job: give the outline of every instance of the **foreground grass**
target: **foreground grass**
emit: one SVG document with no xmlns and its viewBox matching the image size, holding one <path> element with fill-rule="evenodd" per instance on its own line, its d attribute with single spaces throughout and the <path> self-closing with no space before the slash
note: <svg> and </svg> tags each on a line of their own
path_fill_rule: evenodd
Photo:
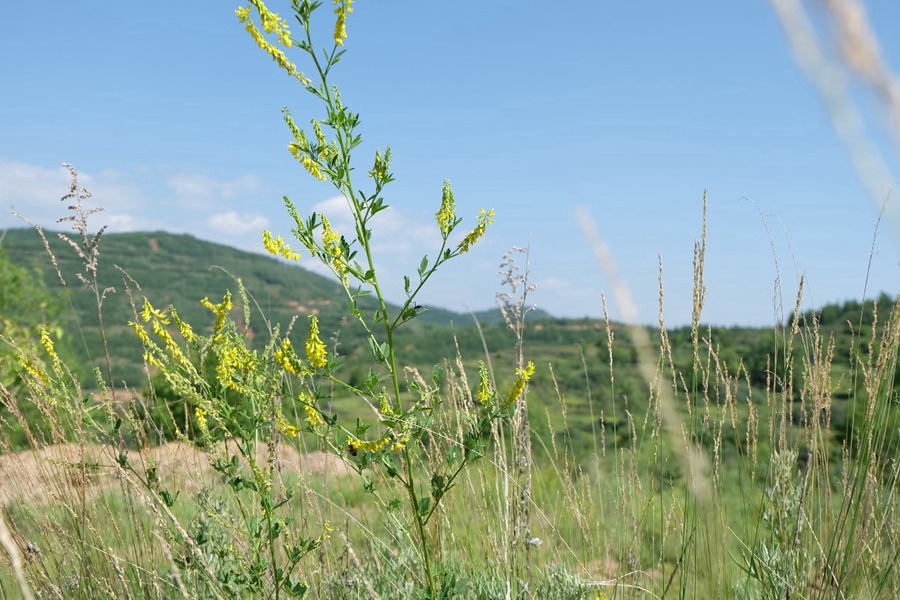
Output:
<svg viewBox="0 0 900 600">
<path fill-rule="evenodd" d="M 440 566 L 443 594 L 452 597 L 890 598 L 900 594 L 897 462 L 890 450 L 898 434 L 887 426 L 896 410 L 897 309 L 865 355 L 839 368 L 860 378 L 855 398 L 866 435 L 851 437 L 830 428 L 829 404 L 834 356 L 829 356 L 827 340 L 818 340 L 815 323 L 784 332 L 786 343 L 806 357 L 804 370 L 777 374 L 792 387 L 773 384 L 764 398 L 754 398 L 739 373 L 719 372 L 711 342 L 691 378 L 665 370 L 664 345 L 644 415 L 623 404 L 620 415 L 597 414 L 593 452 L 575 451 L 566 430 L 567 398 L 530 398 L 533 420 L 543 432 L 533 442 L 529 540 L 514 544 L 513 514 L 520 491 L 504 425 L 488 433 L 483 460 L 458 481 L 433 522 L 433 555 Z M 2 515 L 9 528 L 27 584 L 37 598 L 132 597 L 239 597 L 239 579 L 259 567 L 248 561 L 250 541 L 239 524 L 254 495 L 232 491 L 209 465 L 211 455 L 187 442 L 137 449 L 105 444 L 98 433 L 77 429 L 78 407 L 60 410 L 60 399 L 31 398 L 64 442 L 63 432 L 78 431 L 77 444 L 47 447 L 36 440 L 32 451 L 3 455 Z M 303 560 L 299 568 L 309 596 L 322 598 L 417 597 L 425 591 L 409 520 L 397 509 L 401 500 L 382 471 L 367 471 L 368 486 L 339 460 L 305 459 L 316 441 L 300 438 L 292 448 L 284 439 L 275 455 L 295 526 L 313 537 L 328 524 L 321 546 Z M 448 397 L 434 425 L 435 436 L 455 429 L 467 416 L 471 395 L 459 363 L 446 363 Z M 659 386 L 672 386 L 682 439 L 667 435 L 661 420 Z M 10 599 L 23 595 L 9 559 L 0 565 L 0 591 Z M 684 462 L 685 450 L 700 448 L 705 459 L 700 465 Z M 127 449 L 133 470 L 122 469 L 118 455 Z M 200 571 L 188 567 L 192 560 L 203 564 Z M 269 460 L 263 446 L 259 464 Z"/>
</svg>

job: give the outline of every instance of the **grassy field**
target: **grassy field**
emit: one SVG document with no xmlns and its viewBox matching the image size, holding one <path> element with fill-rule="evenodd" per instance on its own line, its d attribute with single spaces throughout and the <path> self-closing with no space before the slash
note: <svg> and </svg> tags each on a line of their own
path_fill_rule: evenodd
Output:
<svg viewBox="0 0 900 600">
<path fill-rule="evenodd" d="M 655 349 L 647 349 L 649 380 L 635 382 L 634 372 L 647 357 L 632 351 L 628 327 L 600 323 L 581 328 L 591 347 L 551 344 L 526 397 L 531 442 L 526 457 L 516 450 L 516 419 L 500 420 L 483 433 L 482 459 L 454 483 L 430 524 L 430 548 L 445 597 L 645 598 L 890 598 L 900 594 L 896 444 L 898 317 L 896 307 L 845 352 L 835 353 L 835 338 L 808 313 L 772 333 L 766 385 L 756 386 L 738 356 L 726 360 L 718 352 L 729 332 L 702 328 L 655 333 Z M 33 407 L 27 423 L 41 426 L 26 451 L 7 447 L 1 461 L 5 559 L 0 574 L 2 597 L 94 598 L 99 597 L 263 597 L 249 582 L 277 577 L 263 557 L 254 490 L 231 485 L 238 474 L 250 481 L 255 470 L 269 470 L 292 534 L 312 547 L 294 567 L 293 576 L 311 598 L 427 597 L 412 521 L 399 508 L 403 497 L 379 464 L 363 467 L 358 454 L 326 445 L 313 434 L 256 440 L 251 461 L 226 440 L 213 446 L 187 438 L 159 445 L 119 434 L 129 427 L 149 428 L 134 407 L 151 401 L 137 395 L 100 393 L 88 398 L 60 370 L 51 382 L 16 388 Z M 447 449 L 460 444 L 474 404 L 475 357 L 461 355 L 441 363 L 440 401 L 429 427 L 428 460 L 438 465 Z M 351 422 L 373 411 L 356 396 L 334 393 L 328 410 Z M 234 469 L 225 472 L 212 464 L 235 456 Z M 502 352 L 490 356 L 495 365 L 511 359 Z M 538 348 L 547 325 L 533 332 Z M 837 428 L 834 406 L 846 414 Z M 275 551 L 288 554 L 292 547 L 278 543 Z"/>
</svg>

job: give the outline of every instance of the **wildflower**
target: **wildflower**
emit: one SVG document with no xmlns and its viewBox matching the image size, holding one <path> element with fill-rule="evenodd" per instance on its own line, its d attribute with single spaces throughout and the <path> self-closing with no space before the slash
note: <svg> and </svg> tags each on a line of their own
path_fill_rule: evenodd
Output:
<svg viewBox="0 0 900 600">
<path fill-rule="evenodd" d="M 384 183 L 386 183 L 391 180 L 389 170 L 391 159 L 391 149 L 387 148 L 383 158 L 380 151 L 376 150 L 375 158 L 373 168 L 369 171 L 368 175 L 373 178 Z"/>
<path fill-rule="evenodd" d="M 62 367 L 61 362 L 55 350 L 54 344 L 49 333 L 45 327 L 41 326 L 40 329 L 40 342 L 48 355 L 51 359 L 54 371 L 58 374 L 62 372 Z"/>
<path fill-rule="evenodd" d="M 493 392 L 490 387 L 489 374 L 484 361 L 479 361 L 479 375 L 480 381 L 476 396 L 479 402 L 483 405 L 489 405 L 491 402 L 494 396 Z"/>
<path fill-rule="evenodd" d="M 403 431 L 399 436 L 395 437 L 391 446 L 390 449 L 393 452 L 399 452 L 406 448 L 408 443 L 411 438 L 411 433 L 408 427 L 404 427 Z"/>
<path fill-rule="evenodd" d="M 250 16 L 250 10 L 246 7 L 239 7 L 235 12 L 239 21 L 261 49 L 271 56 L 273 60 L 291 76 L 297 79 L 304 85 L 309 85 L 310 80 L 302 74 L 280 49 L 266 39 L 263 34 L 256 26 Z M 263 30 L 268 34 L 275 34 L 279 43 L 286 47 L 290 47 L 292 43 L 287 22 L 276 13 L 270 12 L 260 0 L 250 0 L 251 4 L 256 8 L 262 22 Z"/>
<path fill-rule="evenodd" d="M 149 366 L 153 366 L 159 368 L 163 368 L 165 365 L 158 359 L 154 355 L 154 354 L 149 351 L 145 351 L 144 356 L 144 362 Z"/>
<path fill-rule="evenodd" d="M 312 122 L 315 136 L 317 143 L 320 147 L 327 146 L 327 142 L 324 134 L 318 121 L 314 120 Z"/>
<path fill-rule="evenodd" d="M 330 522 L 325 521 L 323 525 L 323 530 L 322 534 L 318 537 L 318 542 L 321 543 L 331 538 L 331 533 L 334 529 Z"/>
<path fill-rule="evenodd" d="M 300 259 L 300 254 L 293 250 L 285 241 L 282 236 L 273 237 L 267 229 L 262 232 L 264 248 L 272 255 L 280 255 L 287 259 L 296 261 Z"/>
<path fill-rule="evenodd" d="M 447 236 L 455 223 L 455 202 L 452 190 L 449 181 L 444 181 L 442 197 L 442 202 L 439 210 L 436 214 L 437 223 L 443 236 Z"/>
<path fill-rule="evenodd" d="M 295 425 L 289 423 L 280 410 L 275 414 L 276 427 L 284 436 L 291 438 L 296 438 L 299 434 L 299 428 Z"/>
<path fill-rule="evenodd" d="M 320 181 L 326 181 L 326 176 L 322 173 L 318 163 L 307 155 L 303 155 L 299 160 L 306 170 L 313 176 Z M 294 154 L 293 149 L 291 154 Z"/>
<path fill-rule="evenodd" d="M 190 325 L 182 320 L 177 313 L 174 306 L 170 307 L 171 316 L 183 338 L 189 343 L 196 341 L 197 337 Z"/>
<path fill-rule="evenodd" d="M 383 388 L 379 395 L 380 405 L 380 413 L 386 417 L 390 417 L 397 416 L 397 413 L 393 409 L 390 403 L 386 390 Z"/>
<path fill-rule="evenodd" d="M 244 380 L 243 375 L 250 373 L 255 365 L 254 355 L 242 345 L 238 345 L 234 340 L 226 338 L 218 357 L 219 361 L 216 367 L 217 378 L 226 387 L 238 392 L 245 392 L 246 386 L 241 382 Z"/>
<path fill-rule="evenodd" d="M 33 361 L 27 360 L 23 357 L 20 357 L 20 365 L 32 378 L 46 385 L 50 382 L 46 373 L 35 365 Z"/>
<path fill-rule="evenodd" d="M 458 247 L 460 253 L 465 253 L 485 234 L 486 226 L 493 223 L 494 210 L 487 211 L 481 209 L 476 227 L 468 233 Z"/>
<path fill-rule="evenodd" d="M 169 324 L 169 320 L 164 311 L 159 310 L 154 308 L 149 301 L 145 297 L 143 309 L 140 314 L 142 320 L 146 323 L 152 318 L 154 318 L 160 321 L 164 324 Z"/>
<path fill-rule="evenodd" d="M 199 406 L 195 408 L 195 416 L 200 429 L 204 432 L 208 431 L 208 427 L 207 414 L 203 408 Z"/>
<path fill-rule="evenodd" d="M 357 452 L 361 451 L 366 452 L 378 452 L 389 444 L 392 438 L 390 434 L 386 433 L 374 441 L 370 441 L 362 440 L 354 436 L 349 436 L 347 442 L 348 448 L 352 448 Z"/>
<path fill-rule="evenodd" d="M 526 384 L 528 383 L 534 372 L 535 366 L 533 362 L 529 361 L 525 367 L 526 368 L 516 368 L 516 380 L 503 405 L 503 408 L 515 403 L 521 396 L 524 391 Z"/>
<path fill-rule="evenodd" d="M 323 231 L 322 237 L 323 245 L 327 254 L 331 257 L 331 263 L 336 272 L 346 285 L 346 280 L 347 268 L 342 259 L 343 254 L 340 235 L 332 229 L 329 221 L 325 215 L 321 215 Z"/>
<path fill-rule="evenodd" d="M 135 333 L 144 345 L 150 345 L 151 343 L 148 335 L 143 325 L 135 322 L 129 321 L 127 324 L 132 327 L 135 331 Z"/>
<path fill-rule="evenodd" d="M 354 10 L 351 7 L 353 0 L 334 0 L 334 4 L 341 4 L 334 12 L 337 16 L 334 33 L 334 41 L 336 45 L 343 45 L 343 40 L 347 38 L 346 25 L 346 16 Z"/>
<path fill-rule="evenodd" d="M 309 404 L 304 404 L 303 408 L 306 415 L 306 422 L 311 428 L 316 429 L 321 426 L 325 425 L 325 422 L 318 410 Z"/>
<path fill-rule="evenodd" d="M 209 301 L 208 297 L 204 297 L 201 301 L 201 304 L 215 314 L 216 318 L 214 329 L 214 333 L 218 333 L 224 326 L 226 315 L 233 307 L 230 290 L 225 292 L 225 295 L 221 303 L 215 304 Z"/>
<path fill-rule="evenodd" d="M 280 346 L 274 353 L 273 357 L 276 363 L 286 371 L 296 376 L 301 376 L 302 372 L 302 368 L 300 360 L 295 351 L 289 338 L 284 338 L 281 342 Z"/>
<path fill-rule="evenodd" d="M 319 336 L 318 321 L 316 316 L 310 315 L 310 324 L 309 333 L 306 342 L 306 355 L 313 367 L 318 368 L 324 368 L 327 364 L 327 358 L 326 347 Z"/>
</svg>

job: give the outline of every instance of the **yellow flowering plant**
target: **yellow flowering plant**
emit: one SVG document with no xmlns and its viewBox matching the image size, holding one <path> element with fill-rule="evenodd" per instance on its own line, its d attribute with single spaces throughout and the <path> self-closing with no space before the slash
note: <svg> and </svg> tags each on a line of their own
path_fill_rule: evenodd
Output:
<svg viewBox="0 0 900 600">
<path fill-rule="evenodd" d="M 518 371 L 513 388 L 501 398 L 483 374 L 477 402 L 463 432 L 431 435 L 434 411 L 440 404 L 440 377 L 436 374 L 431 383 L 402 377 L 395 335 L 398 328 L 424 311 L 415 300 L 434 273 L 445 263 L 465 253 L 484 236 L 494 217 L 494 210 L 481 210 L 471 231 L 458 238 L 454 235 L 461 223 L 451 185 L 445 180 L 435 221 L 442 245 L 434 257 L 423 256 L 414 277 L 403 277 L 405 299 L 398 308 L 389 308 L 375 264 L 372 241 L 376 235 L 371 226 L 374 217 L 387 208 L 385 189 L 394 179 L 390 169 L 392 149 L 377 150 L 367 174 L 372 186 L 367 193 L 354 179 L 353 153 L 361 142 L 358 114 L 350 111 L 330 76 L 346 50 L 349 17 L 353 11 L 352 0 L 335 0 L 333 34 L 324 48 L 318 50 L 312 34 L 313 14 L 323 3 L 309 0 L 293 0 L 292 7 L 301 33 L 287 33 L 284 21 L 260 2 L 254 0 L 237 10 L 237 17 L 257 43 L 289 75 L 299 79 L 306 90 L 320 103 L 325 116 L 309 120 L 311 128 L 304 130 L 287 107 L 281 111 L 289 132 L 288 151 L 314 179 L 330 183 L 345 200 L 353 218 L 353 231 L 337 231 L 327 215 L 319 213 L 302 216 L 299 207 L 285 195 L 284 202 L 293 223 L 291 232 L 306 252 L 326 266 L 343 286 L 350 314 L 363 326 L 380 372 L 372 371 L 361 385 L 353 386 L 339 376 L 337 356 L 330 356 L 320 338 L 317 319 L 311 318 L 303 362 L 287 341 L 281 343 L 274 358 L 286 377 L 320 377 L 379 408 L 375 422 L 359 422 L 351 429 L 340 425 L 336 414 L 325 420 L 314 401 L 315 393 L 298 399 L 306 414 L 305 427 L 341 453 L 362 475 L 367 468 L 380 467 L 404 489 L 412 526 L 417 535 L 427 591 L 435 598 L 440 592 L 427 526 L 445 493 L 452 488 L 463 469 L 481 456 L 481 441 L 493 421 L 508 416 L 534 371 L 533 363 Z M 294 260 L 298 255 L 280 238 L 265 230 L 262 241 L 270 253 Z M 447 447 L 442 465 L 428 459 L 428 447 L 437 438 L 456 440 Z M 279 45 L 302 55 L 309 80 L 296 77 L 302 70 L 276 50 Z M 359 301 L 364 296 L 373 296 L 375 309 L 369 309 Z M 373 480 L 364 475 L 366 490 L 373 491 Z"/>
</svg>

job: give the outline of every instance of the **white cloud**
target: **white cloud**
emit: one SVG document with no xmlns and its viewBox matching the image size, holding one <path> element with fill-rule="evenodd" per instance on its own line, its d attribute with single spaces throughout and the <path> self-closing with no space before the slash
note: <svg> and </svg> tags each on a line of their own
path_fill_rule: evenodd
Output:
<svg viewBox="0 0 900 600">
<path fill-rule="evenodd" d="M 64 203 L 59 200 L 68 193 L 70 182 L 69 171 L 62 166 L 49 167 L 0 158 L 0 208 L 3 214 L 0 223 L 4 226 L 18 226 L 24 224 L 7 214 L 11 210 L 24 216 L 36 224 L 48 227 L 59 227 L 57 220 L 67 214 L 69 202 Z M 125 180 L 122 174 L 108 169 L 97 176 L 78 172 L 78 189 L 88 188 L 93 196 L 84 202 L 85 209 L 100 207 L 130 208 L 141 205 L 142 194 L 137 186 Z M 103 224 L 119 227 L 126 227 L 121 215 L 115 216 L 100 212 L 94 219 L 94 224 L 98 227 Z"/>
<path fill-rule="evenodd" d="M 259 232 L 263 229 L 269 226 L 269 219 L 261 215 L 255 214 L 240 214 L 234 211 L 212 215 L 207 220 L 207 224 L 212 228 L 218 232 L 234 235 L 244 235 L 253 232 Z"/>
<path fill-rule="evenodd" d="M 243 175 L 230 180 L 217 180 L 205 174 L 199 173 L 185 173 L 172 176 L 166 179 L 167 185 L 171 188 L 172 192 L 182 200 L 197 201 L 207 201 L 219 199 L 231 199 L 243 194 L 248 194 L 258 191 L 261 186 L 260 180 L 252 175 Z"/>
<path fill-rule="evenodd" d="M 133 215 L 121 214 L 107 214 L 105 219 L 111 232 L 131 232 L 144 230 L 149 228 L 143 222 Z"/>
</svg>

